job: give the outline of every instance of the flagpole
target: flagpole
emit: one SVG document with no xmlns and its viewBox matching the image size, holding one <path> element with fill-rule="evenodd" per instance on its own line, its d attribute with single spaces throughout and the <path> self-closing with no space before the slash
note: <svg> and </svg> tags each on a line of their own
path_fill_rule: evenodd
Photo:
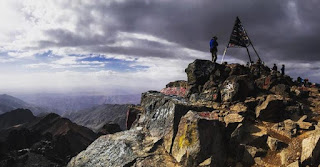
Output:
<svg viewBox="0 0 320 167">
<path fill-rule="evenodd" d="M 255 48 L 250 39 L 249 37 L 250 43 L 256 54 L 259 59 L 260 61 L 261 59 Z"/>
<path fill-rule="evenodd" d="M 249 57 L 250 63 L 251 65 L 252 62 L 251 57 L 247 46 L 246 49 Z"/>
<path fill-rule="evenodd" d="M 227 50 L 227 48 L 226 46 L 221 60 L 221 65 L 223 61 Z"/>
<path fill-rule="evenodd" d="M 260 61 L 261 59 L 259 55 L 254 47 L 254 46 L 248 34 L 247 30 L 245 30 L 245 34 L 246 33 L 248 38 L 250 42 L 250 44 L 254 50 L 256 54 Z"/>
</svg>

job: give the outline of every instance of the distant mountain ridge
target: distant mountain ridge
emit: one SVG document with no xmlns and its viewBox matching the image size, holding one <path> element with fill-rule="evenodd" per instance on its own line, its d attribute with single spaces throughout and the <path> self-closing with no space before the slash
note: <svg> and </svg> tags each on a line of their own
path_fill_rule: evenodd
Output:
<svg viewBox="0 0 320 167">
<path fill-rule="evenodd" d="M 30 104 L 20 99 L 6 94 L 2 94 L 1 96 L 0 94 L 0 114 L 2 114 L 16 109 L 21 108 L 28 109 L 32 111 L 34 115 L 37 115 L 46 112 L 53 112 L 49 109 L 48 109 L 36 106 L 37 105 Z"/>
<path fill-rule="evenodd" d="M 119 125 L 122 130 L 126 129 L 125 122 L 126 124 L 126 116 L 128 109 L 130 105 L 126 104 L 103 104 L 92 108 L 72 113 L 64 116 L 68 118 L 79 125 L 85 126 L 95 131 L 97 131 L 107 123 L 115 123 Z"/>
<path fill-rule="evenodd" d="M 125 95 L 117 95 L 107 96 L 97 95 L 99 96 L 93 95 L 63 95 L 39 94 L 35 94 L 33 95 L 23 95 L 17 96 L 21 99 L 31 104 L 32 104 L 43 107 L 48 108 L 56 109 L 58 114 L 62 116 L 69 115 L 69 114 L 77 111 L 86 110 L 99 105 L 108 104 L 136 104 L 140 103 L 141 94 Z"/>
</svg>

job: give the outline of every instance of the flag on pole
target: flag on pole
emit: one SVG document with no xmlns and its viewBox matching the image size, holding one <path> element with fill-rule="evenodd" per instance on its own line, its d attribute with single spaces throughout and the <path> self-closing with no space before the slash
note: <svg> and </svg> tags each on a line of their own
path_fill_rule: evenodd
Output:
<svg viewBox="0 0 320 167">
<path fill-rule="evenodd" d="M 237 17 L 234 25 L 233 30 L 231 34 L 230 40 L 228 44 L 228 47 L 248 47 L 250 45 L 250 41 L 248 36 L 243 26 L 242 25 L 240 20 L 239 17 Z"/>
</svg>

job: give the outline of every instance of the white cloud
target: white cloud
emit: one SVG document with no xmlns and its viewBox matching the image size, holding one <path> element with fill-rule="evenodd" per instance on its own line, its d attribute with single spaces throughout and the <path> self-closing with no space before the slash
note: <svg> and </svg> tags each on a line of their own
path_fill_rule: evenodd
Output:
<svg viewBox="0 0 320 167">
<path fill-rule="evenodd" d="M 134 27 L 129 33 L 126 28 L 120 27 L 118 18 L 112 16 L 107 7 L 113 3 L 124 3 L 126 0 L 71 0 L 67 1 L 63 0 L 44 1 L 36 0 L 0 0 L 0 6 L 0 51 L 8 54 L 9 58 L 0 56 L 0 62 L 2 66 L 17 61 L 11 68 L 19 72 L 10 72 L 4 67 L 0 69 L 0 90 L 33 91 L 57 91 L 68 92 L 90 90 L 101 92 L 121 89 L 128 92 L 133 91 L 137 92 L 152 89 L 161 89 L 169 81 L 187 78 L 184 70 L 193 59 L 211 59 L 210 53 L 188 48 L 178 43 L 139 30 L 135 33 L 135 25 L 129 25 Z M 108 70 L 109 63 L 96 60 L 80 60 L 89 57 L 100 56 L 106 58 L 119 60 L 120 62 L 129 61 L 129 67 L 145 66 L 149 68 L 143 68 L 133 71 L 125 71 L 119 72 Z M 295 1 L 288 2 L 288 11 L 292 16 L 292 20 L 296 26 L 302 26 Z M 294 68 L 309 69 L 319 64 L 290 64 L 286 63 L 289 71 Z M 153 18 L 142 18 L 140 23 L 146 22 L 145 26 L 154 22 Z M 49 57 L 44 60 L 35 56 L 46 53 L 51 50 Z M 231 58 L 227 55 L 227 61 L 237 63 L 246 63 L 238 59 Z M 71 54 L 83 56 L 77 57 Z M 156 55 L 160 53 L 167 55 Z M 134 54 L 133 50 L 138 50 Z M 189 1 L 193 3 L 199 2 Z M 218 63 L 221 57 L 219 56 Z"/>
</svg>

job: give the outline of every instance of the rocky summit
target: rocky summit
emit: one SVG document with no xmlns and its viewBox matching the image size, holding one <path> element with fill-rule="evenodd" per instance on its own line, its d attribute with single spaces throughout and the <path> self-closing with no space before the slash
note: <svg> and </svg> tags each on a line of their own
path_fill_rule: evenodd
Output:
<svg viewBox="0 0 320 167">
<path fill-rule="evenodd" d="M 319 88 L 299 83 L 286 75 L 281 75 L 278 71 L 273 71 L 263 64 L 253 64 L 249 66 L 245 66 L 238 64 L 217 64 L 207 60 L 196 60 L 186 68 L 188 80 L 171 82 L 161 92 L 151 91 L 142 94 L 140 105 L 130 107 L 127 114 L 127 130 L 102 136 L 93 142 L 88 148 L 72 158 L 68 165 L 69 167 L 118 166 L 132 166 L 136 167 L 153 166 L 167 167 L 174 166 L 211 166 L 215 167 L 232 166 L 289 166 L 293 167 L 304 166 L 318 166 L 320 162 L 320 116 L 320 97 Z"/>
</svg>

